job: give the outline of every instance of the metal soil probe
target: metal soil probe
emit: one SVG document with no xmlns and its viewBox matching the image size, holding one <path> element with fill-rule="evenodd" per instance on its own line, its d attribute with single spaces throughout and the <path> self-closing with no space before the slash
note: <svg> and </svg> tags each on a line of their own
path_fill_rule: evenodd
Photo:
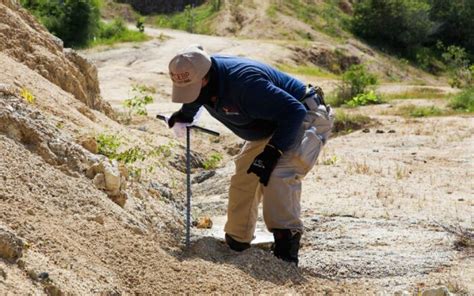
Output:
<svg viewBox="0 0 474 296">
<path fill-rule="evenodd" d="M 190 139 L 191 129 L 194 129 L 204 133 L 219 137 L 220 135 L 219 133 L 202 127 L 194 125 L 187 125 L 186 128 L 186 182 L 187 186 L 186 213 L 186 247 L 189 247 L 190 243 L 190 237 L 191 215 L 191 199 L 192 195 L 191 186 L 191 158 L 190 147 L 191 143 Z M 167 121 L 167 117 L 157 114 L 156 118 Z"/>
</svg>

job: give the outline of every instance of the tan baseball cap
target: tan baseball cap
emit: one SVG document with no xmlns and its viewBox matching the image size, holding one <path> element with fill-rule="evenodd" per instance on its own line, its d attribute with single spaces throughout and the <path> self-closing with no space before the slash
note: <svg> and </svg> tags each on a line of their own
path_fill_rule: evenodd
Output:
<svg viewBox="0 0 474 296">
<path fill-rule="evenodd" d="M 182 50 L 169 62 L 169 70 L 170 76 L 173 82 L 172 95 L 172 102 L 179 103 L 190 103 L 197 99 L 200 93 L 202 83 L 202 79 L 208 72 L 211 66 L 211 60 L 209 55 L 205 52 L 201 46 L 197 45 L 193 45 Z"/>
</svg>

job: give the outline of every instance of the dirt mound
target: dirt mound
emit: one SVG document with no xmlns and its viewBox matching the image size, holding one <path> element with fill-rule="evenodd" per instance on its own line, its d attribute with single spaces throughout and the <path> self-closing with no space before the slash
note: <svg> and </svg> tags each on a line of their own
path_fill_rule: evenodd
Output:
<svg viewBox="0 0 474 296">
<path fill-rule="evenodd" d="M 64 50 L 61 40 L 53 36 L 29 14 L 23 9 L 19 5 L 16 1 L 8 0 L 2 0 L 0 3 L 0 19 L 2 20 L 0 28 L 0 52 L 12 58 L 16 61 L 25 65 L 61 88 L 66 91 L 73 94 L 77 99 L 85 103 L 88 107 L 102 111 L 108 115 L 113 117 L 113 111 L 109 104 L 101 100 L 96 68 L 73 50 Z"/>
</svg>

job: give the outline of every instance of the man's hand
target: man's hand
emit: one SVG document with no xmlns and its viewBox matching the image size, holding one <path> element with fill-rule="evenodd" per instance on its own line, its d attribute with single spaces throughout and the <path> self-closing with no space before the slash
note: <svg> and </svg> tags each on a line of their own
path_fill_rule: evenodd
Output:
<svg viewBox="0 0 474 296">
<path fill-rule="evenodd" d="M 260 179 L 258 180 L 265 186 L 267 186 L 272 172 L 277 164 L 278 160 L 282 154 L 278 149 L 271 145 L 266 145 L 264 151 L 255 158 L 252 164 L 247 171 L 248 174 L 253 173 L 257 175 Z"/>
<path fill-rule="evenodd" d="M 172 128 L 175 124 L 176 122 L 187 123 L 192 123 L 194 119 L 195 118 L 184 115 L 182 111 L 180 110 L 173 113 L 168 120 L 168 124 L 169 128 Z"/>
</svg>

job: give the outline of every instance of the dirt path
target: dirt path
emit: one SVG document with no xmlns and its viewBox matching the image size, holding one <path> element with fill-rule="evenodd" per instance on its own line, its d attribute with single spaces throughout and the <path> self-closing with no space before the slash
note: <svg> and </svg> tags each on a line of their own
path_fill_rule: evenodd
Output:
<svg viewBox="0 0 474 296">
<path fill-rule="evenodd" d="M 441 285 L 459 288 L 457 292 L 474 293 L 474 260 L 454 247 L 454 238 L 439 225 L 457 225 L 473 228 L 474 211 L 474 118 L 458 116 L 427 118 L 415 120 L 381 114 L 403 102 L 393 102 L 389 105 L 361 108 L 358 112 L 369 115 L 379 121 L 379 125 L 366 132 L 358 132 L 332 139 L 320 157 L 319 163 L 305 179 L 302 196 L 303 216 L 306 226 L 300 266 L 315 278 L 328 280 L 336 285 L 341 282 L 360 287 L 366 285 L 390 294 L 403 289 L 413 293 L 426 287 Z M 277 45 L 270 43 L 195 35 L 176 31 L 147 29 L 154 36 L 167 35 L 164 41 L 155 40 L 139 45 L 123 45 L 115 49 L 100 51 L 94 50 L 85 53 L 98 65 L 102 95 L 117 108 L 133 83 L 157 86 L 156 102 L 149 109 L 151 114 L 172 112 L 180 106 L 169 103 L 169 82 L 166 69 L 168 62 L 177 50 L 191 43 L 200 43 L 211 52 L 246 56 L 270 62 L 288 59 L 290 53 Z M 194 187 L 194 217 L 210 215 L 215 222 L 214 229 L 221 231 L 225 219 L 227 186 L 233 167 L 231 162 L 217 171 L 215 176 Z M 221 246 L 202 238 L 193 248 L 210 248 L 217 252 L 206 259 L 226 264 L 229 259 L 222 255 Z M 227 133 L 225 129 L 208 116 L 204 116 L 202 124 Z M 409 90 L 412 86 L 391 84 L 381 88 L 389 92 Z M 196 237 L 205 236 L 206 232 L 194 230 Z M 205 153 L 208 148 L 204 145 L 195 148 Z M 430 101 L 416 101 L 422 104 L 434 104 Z"/>
</svg>

